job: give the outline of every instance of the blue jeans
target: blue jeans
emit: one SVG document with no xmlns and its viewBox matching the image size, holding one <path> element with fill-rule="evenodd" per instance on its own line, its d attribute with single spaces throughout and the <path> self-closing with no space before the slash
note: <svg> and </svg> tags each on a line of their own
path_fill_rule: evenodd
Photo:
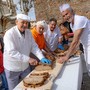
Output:
<svg viewBox="0 0 90 90">
<path fill-rule="evenodd" d="M 0 78 L 2 83 L 0 89 L 1 90 L 8 90 L 8 86 L 6 77 L 5 72 L 4 72 L 0 74 Z"/>
</svg>

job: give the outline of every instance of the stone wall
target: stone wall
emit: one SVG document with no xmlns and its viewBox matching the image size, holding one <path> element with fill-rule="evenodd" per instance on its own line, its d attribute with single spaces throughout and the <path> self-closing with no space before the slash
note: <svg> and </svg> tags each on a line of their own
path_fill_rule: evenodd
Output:
<svg viewBox="0 0 90 90">
<path fill-rule="evenodd" d="M 62 18 L 59 10 L 59 6 L 64 3 L 69 3 L 75 11 L 75 13 L 78 13 L 76 14 L 87 16 L 90 20 L 90 0 L 34 0 L 35 2 L 34 1 L 35 5 L 36 17 L 37 21 L 40 20 L 44 20 L 48 21 L 48 19 L 52 18 L 50 17 L 55 17 L 58 21 L 59 22 L 63 21 L 62 20 Z"/>
<path fill-rule="evenodd" d="M 62 21 L 62 17 L 59 10 L 59 6 L 64 3 L 69 3 L 75 11 L 77 14 L 87 16 L 90 20 L 90 0 L 34 0 L 35 8 L 37 22 L 39 20 L 44 20 L 48 21 L 51 17 L 55 17 L 57 19 L 58 23 L 58 24 Z M 4 20 L 7 25 L 5 27 L 4 25 L 5 29 L 9 29 L 11 27 L 14 25 L 15 25 L 15 22 L 12 26 L 12 22 L 11 21 L 7 24 L 6 21 L 8 20 Z M 9 12 L 8 11 L 6 8 L 6 6 L 2 7 L 5 9 L 5 13 Z M 1 26 L 0 27 L 0 32 L 3 31 L 2 28 L 2 26 Z M 1 24 L 1 23 L 0 21 L 0 26 Z"/>
</svg>

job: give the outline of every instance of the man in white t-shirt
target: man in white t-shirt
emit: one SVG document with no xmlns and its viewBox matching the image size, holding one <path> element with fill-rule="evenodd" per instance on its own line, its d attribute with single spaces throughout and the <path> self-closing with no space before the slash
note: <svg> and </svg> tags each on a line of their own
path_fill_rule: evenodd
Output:
<svg viewBox="0 0 90 90">
<path fill-rule="evenodd" d="M 60 33 L 60 30 L 57 25 L 57 20 L 55 18 L 51 18 L 49 21 L 48 28 L 46 32 L 44 34 L 44 38 L 45 36 L 46 43 L 48 47 L 51 51 L 55 51 L 58 46 L 59 41 L 61 43 L 62 42 L 61 37 L 62 37 Z"/>
<path fill-rule="evenodd" d="M 68 22 L 70 22 L 70 26 L 74 33 L 73 41 L 72 42 L 69 49 L 68 48 L 68 53 L 66 54 L 67 55 L 59 59 L 59 62 L 62 63 L 68 60 L 72 52 L 76 47 L 79 41 L 83 44 L 85 58 L 86 64 L 88 71 L 90 77 L 90 56 L 89 58 L 90 50 L 90 20 L 89 20 L 84 16 L 80 16 L 75 14 L 73 10 L 69 4 L 64 4 L 60 6 L 60 11 L 62 15 L 64 20 Z"/>
</svg>

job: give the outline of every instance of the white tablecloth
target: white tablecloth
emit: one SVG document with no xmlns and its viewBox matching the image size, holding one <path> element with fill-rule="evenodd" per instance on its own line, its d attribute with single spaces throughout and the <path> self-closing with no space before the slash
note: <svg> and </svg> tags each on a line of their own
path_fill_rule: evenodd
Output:
<svg viewBox="0 0 90 90">
<path fill-rule="evenodd" d="M 70 64 L 69 62 L 65 63 L 65 64 L 62 69 L 60 73 L 56 79 L 55 80 L 53 85 L 52 90 L 81 90 L 82 76 L 82 72 L 83 74 L 82 69 L 82 62 L 81 57 L 82 56 L 78 57 L 71 59 L 71 60 Z"/>
<path fill-rule="evenodd" d="M 69 60 L 72 62 L 69 62 L 65 63 L 61 71 L 57 77 L 54 81 L 52 88 L 52 90 L 80 90 L 81 89 L 82 77 L 82 72 L 83 74 L 82 69 L 82 62 L 81 55 L 80 57 L 76 57 Z M 14 89 L 15 90 L 22 90 L 18 88 L 17 89 L 18 86 Z"/>
</svg>

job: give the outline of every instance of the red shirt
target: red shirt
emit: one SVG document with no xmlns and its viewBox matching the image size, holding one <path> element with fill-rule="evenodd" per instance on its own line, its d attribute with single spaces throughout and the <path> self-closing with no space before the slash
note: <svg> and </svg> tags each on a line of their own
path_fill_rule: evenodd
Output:
<svg viewBox="0 0 90 90">
<path fill-rule="evenodd" d="M 0 73 L 4 72 L 3 61 L 3 54 L 1 50 L 0 52 Z"/>
</svg>

